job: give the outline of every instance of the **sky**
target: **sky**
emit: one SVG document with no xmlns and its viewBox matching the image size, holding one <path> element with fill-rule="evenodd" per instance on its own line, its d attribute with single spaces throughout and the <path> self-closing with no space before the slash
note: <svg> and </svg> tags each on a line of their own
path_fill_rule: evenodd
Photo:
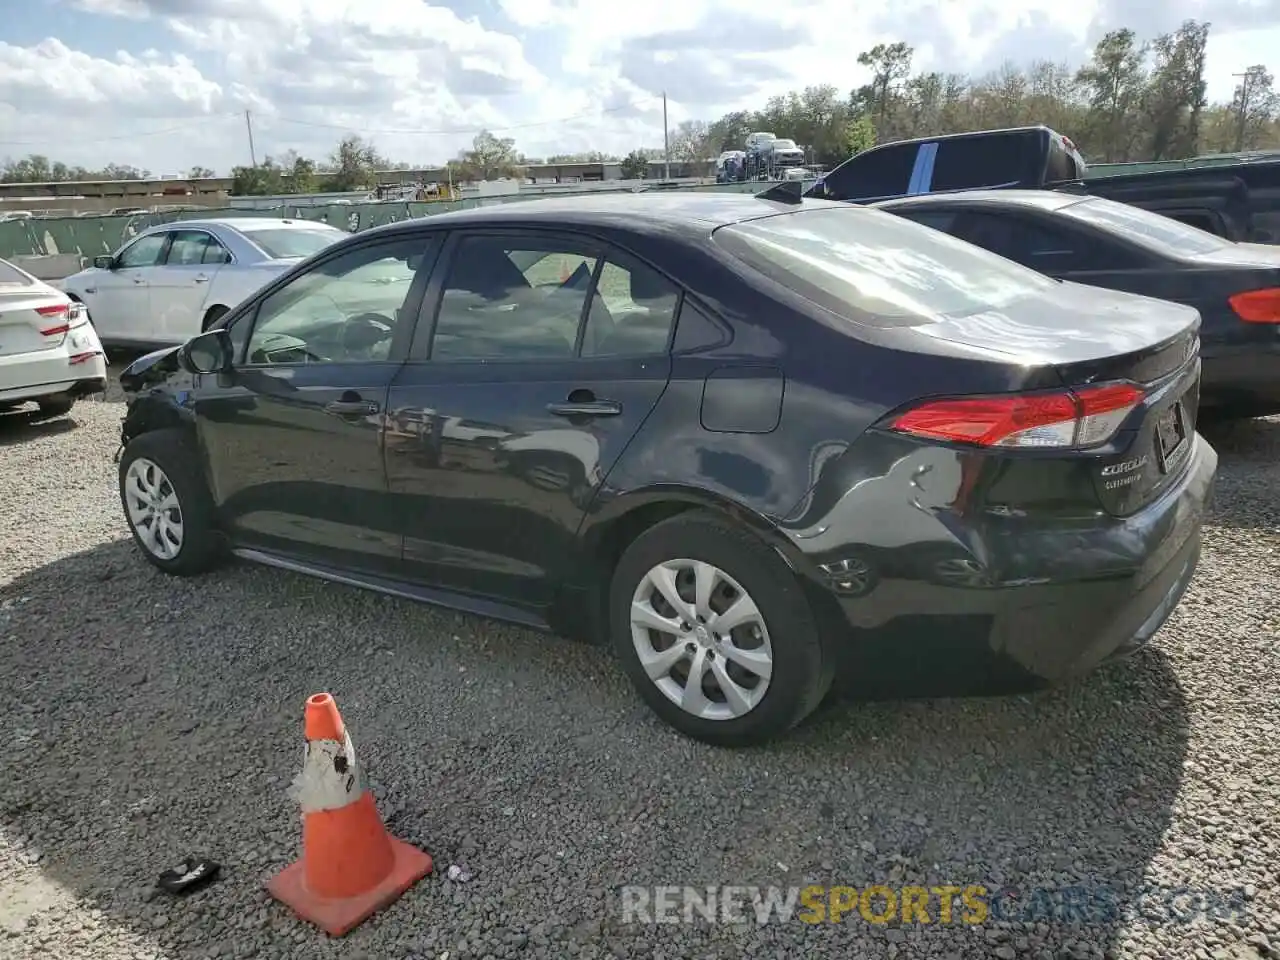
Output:
<svg viewBox="0 0 1280 960">
<path fill-rule="evenodd" d="M 1144 39 L 1171 30 L 1187 17 L 1211 22 L 1206 74 L 1212 100 L 1229 100 L 1237 72 L 1259 62 L 1280 73 L 1280 0 L 861 0 L 798 0 L 756 8 L 727 0 L 644 0 L 620 7 L 598 0 L 0 0 L 0 108 L 0 158 L 38 154 L 91 169 L 118 162 L 165 175 L 204 165 L 223 175 L 251 158 L 248 111 L 256 158 L 292 151 L 323 160 L 345 134 L 360 133 L 393 160 L 431 166 L 458 154 L 482 127 L 511 138 L 526 156 L 661 146 L 664 90 L 671 128 L 684 119 L 713 119 L 730 110 L 760 107 L 769 96 L 828 82 L 844 92 L 866 81 L 855 55 L 879 42 L 905 41 L 916 48 L 915 68 L 981 74 L 1009 60 L 1022 64 L 1041 58 L 1078 65 L 1106 30 L 1129 25 Z"/>
</svg>

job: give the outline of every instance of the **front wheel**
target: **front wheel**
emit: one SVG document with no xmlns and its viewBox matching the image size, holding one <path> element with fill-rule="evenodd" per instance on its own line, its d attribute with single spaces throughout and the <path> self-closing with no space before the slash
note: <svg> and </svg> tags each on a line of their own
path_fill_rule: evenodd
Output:
<svg viewBox="0 0 1280 960">
<path fill-rule="evenodd" d="M 638 693 L 665 722 L 691 738 L 722 746 L 745 746 L 774 738 L 791 729 L 816 709 L 832 683 L 831 659 L 825 656 L 814 615 L 799 583 L 782 559 L 757 537 L 712 513 L 680 514 L 646 531 L 625 551 L 614 574 L 610 595 L 611 629 L 615 650 Z"/>
<path fill-rule="evenodd" d="M 129 442 L 121 458 L 119 468 L 119 490 L 126 518 L 134 538 L 147 560 L 162 571 L 179 576 L 188 576 L 204 572 L 216 566 L 223 556 L 224 544 L 215 522 L 214 504 L 200 472 L 194 445 L 180 429 L 166 429 L 143 434 Z"/>
</svg>

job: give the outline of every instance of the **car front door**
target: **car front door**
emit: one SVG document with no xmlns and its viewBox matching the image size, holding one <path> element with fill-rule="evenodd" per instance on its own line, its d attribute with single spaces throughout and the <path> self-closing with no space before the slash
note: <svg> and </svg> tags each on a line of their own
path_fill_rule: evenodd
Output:
<svg viewBox="0 0 1280 960">
<path fill-rule="evenodd" d="M 158 232 L 138 237 L 119 251 L 110 270 L 99 271 L 92 288 L 86 291 L 90 316 L 100 336 L 107 341 L 124 341 L 142 344 L 155 342 L 150 313 L 150 273 L 163 256 L 168 242 L 168 233 Z"/>
<path fill-rule="evenodd" d="M 238 546 L 324 568 L 394 576 L 400 571 L 403 539 L 399 520 L 388 502 L 383 453 L 383 429 L 388 389 L 404 358 L 438 243 L 430 232 L 423 231 L 346 246 L 250 300 L 227 325 L 236 349 L 232 371 L 202 379 L 193 392 L 198 432 L 207 458 L 210 483 L 222 523 Z"/>
<path fill-rule="evenodd" d="M 409 357 L 390 388 L 387 445 L 388 482 L 404 522 L 406 569 L 416 580 L 457 595 L 501 600 L 537 615 L 552 601 L 555 587 L 575 554 L 576 534 L 585 513 L 613 465 L 665 390 L 672 369 L 668 346 L 680 294 L 676 286 L 650 266 L 592 239 L 531 231 L 468 232 L 450 239 Z"/>
<path fill-rule="evenodd" d="M 150 303 L 155 336 L 167 342 L 182 343 L 201 332 L 205 300 L 212 283 L 223 263 L 231 259 L 228 250 L 208 231 L 196 229 L 173 230 L 163 261 L 150 269 Z"/>
</svg>

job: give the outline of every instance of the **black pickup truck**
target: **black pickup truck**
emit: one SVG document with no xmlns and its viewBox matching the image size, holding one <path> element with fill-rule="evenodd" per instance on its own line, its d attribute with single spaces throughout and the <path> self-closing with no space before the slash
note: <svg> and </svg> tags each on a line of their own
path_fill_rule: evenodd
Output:
<svg viewBox="0 0 1280 960">
<path fill-rule="evenodd" d="M 1086 177 L 1087 164 L 1069 137 L 1042 125 L 890 142 L 857 154 L 833 169 L 808 190 L 806 195 L 863 204 L 900 197 L 984 188 L 1052 189 L 1095 195 L 1151 210 L 1234 241 L 1280 244 L 1280 160 L 1258 160 L 1188 169 Z"/>
</svg>

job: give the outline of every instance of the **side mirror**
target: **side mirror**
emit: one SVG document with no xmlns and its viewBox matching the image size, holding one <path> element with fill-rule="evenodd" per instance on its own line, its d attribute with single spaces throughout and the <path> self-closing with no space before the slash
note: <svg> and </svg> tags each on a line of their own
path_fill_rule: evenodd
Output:
<svg viewBox="0 0 1280 960">
<path fill-rule="evenodd" d="M 215 329 L 195 337 L 178 348 L 176 359 L 180 367 L 192 374 L 211 374 L 225 371 L 230 368 L 233 358 L 233 348 L 229 333 L 222 329 Z"/>
<path fill-rule="evenodd" d="M 107 255 L 94 257 L 92 261 L 94 268 L 104 270 L 112 270 L 114 267 L 114 257 Z"/>
</svg>

